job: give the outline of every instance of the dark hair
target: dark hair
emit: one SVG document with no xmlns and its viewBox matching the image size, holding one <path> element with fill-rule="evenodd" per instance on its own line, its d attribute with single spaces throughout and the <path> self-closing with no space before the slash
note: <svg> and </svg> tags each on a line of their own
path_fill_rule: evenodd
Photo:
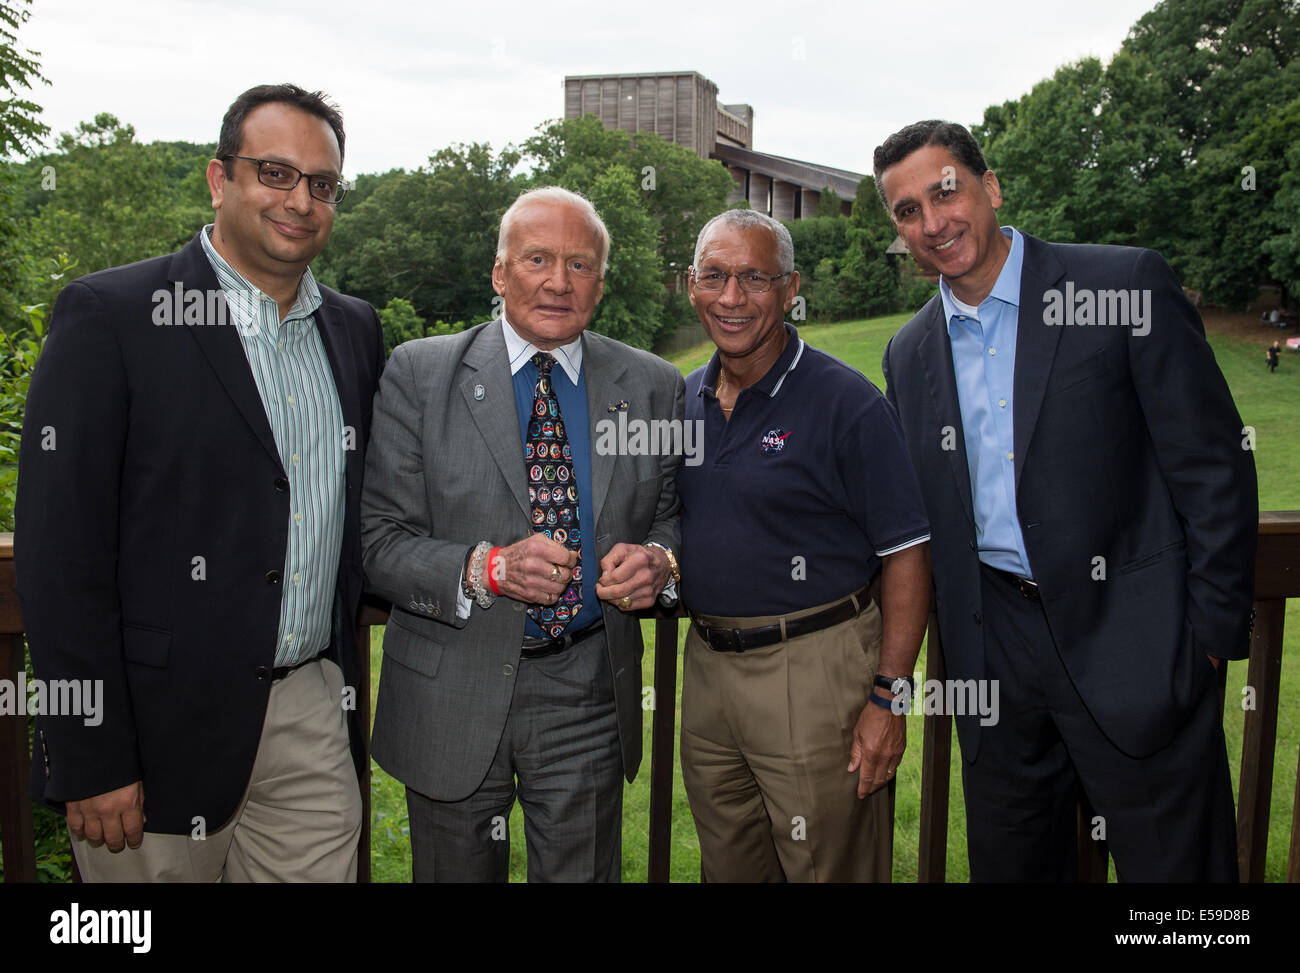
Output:
<svg viewBox="0 0 1300 973">
<path fill-rule="evenodd" d="M 883 204 L 888 207 L 881 181 L 882 171 L 900 162 L 915 151 L 929 145 L 938 145 L 948 149 L 956 159 L 978 177 L 989 168 L 978 145 L 969 131 L 959 124 L 941 120 L 932 119 L 914 123 L 889 136 L 874 152 L 873 167 L 875 186 Z"/>
<path fill-rule="evenodd" d="M 341 165 L 343 160 L 345 139 L 342 116 L 337 106 L 328 101 L 326 95 L 320 91 L 311 92 L 290 83 L 255 86 L 242 93 L 229 107 L 222 121 L 216 155 L 224 164 L 228 175 L 232 175 L 233 163 L 226 157 L 238 154 L 242 143 L 242 127 L 249 113 L 260 106 L 270 103 L 284 103 L 325 120 L 336 135 Z"/>
</svg>

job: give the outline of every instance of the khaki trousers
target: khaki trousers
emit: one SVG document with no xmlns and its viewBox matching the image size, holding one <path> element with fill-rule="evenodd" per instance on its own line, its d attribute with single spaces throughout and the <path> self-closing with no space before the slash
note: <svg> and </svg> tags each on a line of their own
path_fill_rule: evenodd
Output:
<svg viewBox="0 0 1300 973">
<path fill-rule="evenodd" d="M 73 851 L 85 882 L 355 882 L 361 814 L 359 785 L 349 749 L 346 716 L 342 706 L 343 675 L 335 662 L 320 659 L 295 670 L 272 684 L 266 718 L 250 781 L 231 820 L 202 838 L 145 832 L 141 848 L 112 853 L 105 844 L 94 848 L 87 841 L 73 839 Z M 144 810 L 148 814 L 148 789 L 146 784 Z"/>
<path fill-rule="evenodd" d="M 880 658 L 882 626 L 879 610 L 871 601 L 857 617 L 836 626 L 767 647 L 740 653 L 714 651 L 691 625 L 686 642 L 682 697 L 681 759 L 684 782 L 699 837 L 704 877 L 709 882 L 885 882 L 891 880 L 892 830 L 888 787 L 861 800 L 856 797 L 858 773 L 848 773 L 854 727 L 866 704 Z M 696 615 L 707 626 L 746 628 L 793 620 L 825 609 L 825 604 L 785 615 L 738 618 Z"/>
</svg>

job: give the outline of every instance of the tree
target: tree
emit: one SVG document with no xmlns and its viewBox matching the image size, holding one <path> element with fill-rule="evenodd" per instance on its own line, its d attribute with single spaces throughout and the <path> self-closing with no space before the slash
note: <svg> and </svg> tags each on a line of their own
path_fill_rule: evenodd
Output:
<svg viewBox="0 0 1300 973">
<path fill-rule="evenodd" d="M 26 323 L 26 317 L 20 310 L 20 292 L 27 291 L 32 272 L 28 249 L 22 237 L 17 199 L 19 183 L 14 167 L 6 160 L 11 154 L 31 151 L 38 147 L 50 129 L 38 118 L 42 108 L 23 94 L 32 90 L 35 84 L 50 84 L 40 73 L 37 52 L 20 48 L 17 42 L 18 29 L 30 16 L 30 0 L 0 0 L 0 332 L 15 332 Z"/>
<path fill-rule="evenodd" d="M 897 235 L 893 224 L 877 197 L 874 179 L 868 174 L 860 181 L 846 231 L 847 247 L 840 265 L 839 286 L 842 313 L 849 316 L 869 316 L 890 313 L 899 307 L 900 272 L 897 260 L 885 252 Z"/>
<path fill-rule="evenodd" d="M 49 84 L 48 79 L 41 75 L 38 62 L 39 52 L 18 48 L 17 31 L 30 17 L 30 0 L 0 0 L 0 88 L 9 96 L 0 101 L 0 159 L 15 153 L 25 153 L 37 148 L 50 129 L 37 117 L 43 109 L 37 104 L 20 94 L 24 91 L 31 91 L 35 83 Z"/>
<path fill-rule="evenodd" d="M 1285 204 L 1274 201 L 1295 161 L 1286 153 L 1298 122 L 1290 106 L 1300 95 L 1300 3 L 1291 0 L 1165 0 L 1141 18 L 1108 66 L 1090 58 L 1065 66 L 1020 99 L 987 109 L 974 133 L 1001 182 L 1005 199 L 1003 219 L 1027 231 L 1058 240 L 1153 247 L 1161 251 L 1189 284 L 1214 301 L 1240 307 L 1253 298 L 1286 247 Z"/>
<path fill-rule="evenodd" d="M 174 251 L 211 219 L 211 197 L 201 174 L 210 155 L 207 150 L 179 161 L 176 148 L 163 143 L 143 144 L 135 140 L 135 129 L 109 113 L 100 113 L 90 122 L 79 123 L 75 132 L 61 134 L 57 153 L 40 159 L 47 179 L 44 204 L 28 226 L 33 249 L 43 269 L 54 268 L 62 259 L 79 275 Z M 38 297 L 49 302 L 65 281 L 46 278 Z"/>
<path fill-rule="evenodd" d="M 643 207 L 635 173 L 622 165 L 613 165 L 602 172 L 588 188 L 589 198 L 600 214 L 616 244 L 611 247 L 602 300 L 597 307 L 591 326 L 596 331 L 635 347 L 648 349 L 661 331 L 666 291 L 660 279 L 662 259 L 656 248 L 656 222 Z"/>
<path fill-rule="evenodd" d="M 1292 145 L 1287 153 L 1286 171 L 1279 180 L 1279 191 L 1274 197 L 1271 216 L 1276 232 L 1263 244 L 1270 261 L 1268 270 L 1283 287 L 1283 302 L 1288 303 L 1288 296 L 1300 295 L 1300 145 Z"/>
<path fill-rule="evenodd" d="M 549 123 L 524 143 L 525 154 L 537 161 L 535 180 L 537 185 L 554 184 L 582 193 L 594 201 L 597 184 L 617 170 L 616 182 L 625 181 L 636 191 L 630 196 L 620 191 L 609 197 L 610 204 L 635 206 L 650 219 L 650 250 L 658 254 L 655 264 L 661 282 L 655 308 L 647 305 L 634 315 L 607 305 L 626 283 L 611 273 L 596 319 L 599 327 L 610 327 L 614 316 L 629 323 L 639 321 L 628 335 L 639 335 L 631 342 L 647 348 L 659 334 L 677 327 L 677 314 L 664 312 L 668 295 L 693 260 L 696 237 L 705 223 L 726 208 L 727 197 L 734 185 L 725 168 L 715 161 L 701 160 L 694 152 L 647 131 L 632 136 L 620 129 L 607 130 L 595 115 Z M 622 211 L 614 219 L 632 230 L 631 240 L 615 231 L 609 215 L 598 202 L 596 206 L 612 232 L 614 255 L 626 246 L 642 248 L 641 221 Z M 652 291 L 638 279 L 635 290 L 645 299 Z M 620 259 L 620 266 L 630 272 L 632 265 Z M 631 295 L 621 294 L 619 304 Z M 651 321 L 655 330 L 645 331 Z"/>
<path fill-rule="evenodd" d="M 828 217 L 839 218 L 843 217 L 840 197 L 827 185 L 821 191 L 818 202 L 816 217 Z"/>
<path fill-rule="evenodd" d="M 365 179 L 365 193 L 359 202 L 343 199 L 329 246 L 318 259 L 314 270 L 323 281 L 381 308 L 397 297 L 409 302 L 419 318 L 478 322 L 495 316 L 491 280 L 500 216 L 524 187 L 524 180 L 512 174 L 521 156 L 510 146 L 495 154 L 489 145 L 476 143 L 445 148 L 430 157 L 428 165 L 412 172 L 398 170 Z"/>
</svg>

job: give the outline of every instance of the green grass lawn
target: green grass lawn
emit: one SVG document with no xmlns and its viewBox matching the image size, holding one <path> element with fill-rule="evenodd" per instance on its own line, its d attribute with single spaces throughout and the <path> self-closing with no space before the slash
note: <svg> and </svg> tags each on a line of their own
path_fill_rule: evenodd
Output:
<svg viewBox="0 0 1300 973">
<path fill-rule="evenodd" d="M 1262 328 L 1258 340 L 1218 336 L 1210 340 L 1246 424 L 1255 428 L 1260 510 L 1300 509 L 1300 436 L 1295 419 L 1300 409 L 1300 355 L 1286 354 L 1276 374 L 1267 373 L 1262 355 L 1273 334 Z M 1266 876 L 1268 881 L 1284 880 L 1300 735 L 1297 701 L 1300 675 L 1300 650 L 1296 643 L 1300 603 L 1288 605 Z M 376 767 L 372 789 L 372 865 L 374 881 L 410 881 L 410 858 L 403 787 Z M 855 367 L 883 389 L 880 361 L 887 341 L 908 318 L 907 314 L 799 329 L 804 339 Z M 920 781 L 921 718 L 908 719 L 908 749 L 898 773 L 893 874 L 894 881 L 915 881 L 917 871 Z M 647 875 L 649 800 L 650 713 L 644 721 L 645 760 L 637 780 L 624 789 L 623 881 L 645 881 Z M 671 880 L 698 881 L 699 852 L 674 750 L 674 772 Z M 947 874 L 949 882 L 968 879 L 958 748 L 954 738 L 950 786 Z M 1241 702 L 1247 664 L 1243 660 L 1229 665 L 1225 729 L 1235 792 L 1239 770 L 1243 719 Z M 511 880 L 520 881 L 525 877 L 522 817 L 517 807 L 511 819 Z M 700 346 L 669 359 L 686 373 L 708 361 L 713 346 Z M 644 622 L 646 649 L 643 684 L 653 685 L 652 623 Z M 378 684 L 382 630 L 372 632 L 372 699 Z M 681 683 L 680 652 L 686 626 L 679 624 L 678 688 Z M 924 649 L 917 670 L 924 672 Z"/>
</svg>

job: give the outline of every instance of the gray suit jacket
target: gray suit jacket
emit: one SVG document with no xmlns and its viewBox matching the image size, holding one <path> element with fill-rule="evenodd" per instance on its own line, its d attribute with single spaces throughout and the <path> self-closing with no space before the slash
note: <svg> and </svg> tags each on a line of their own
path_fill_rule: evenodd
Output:
<svg viewBox="0 0 1300 973">
<path fill-rule="evenodd" d="M 524 604 L 502 597 L 487 611 L 475 606 L 468 620 L 456 616 L 457 592 L 467 548 L 484 539 L 503 547 L 532 535 L 522 443 L 502 326 L 499 319 L 457 334 L 410 341 L 394 350 L 376 397 L 361 508 L 363 560 L 368 589 L 391 601 L 372 742 L 374 759 L 390 774 L 431 799 L 464 800 L 482 783 L 498 746 L 512 698 L 526 619 Z M 674 480 L 682 456 L 598 455 L 596 423 L 612 417 L 609 407 L 625 402 L 628 419 L 684 419 L 684 382 L 679 372 L 660 358 L 589 331 L 582 338 L 592 442 L 591 473 L 597 558 L 603 558 L 616 543 L 660 542 L 676 551 L 680 546 L 679 504 Z M 641 634 L 638 620 L 602 602 L 625 774 L 631 781 L 641 760 Z"/>
</svg>

